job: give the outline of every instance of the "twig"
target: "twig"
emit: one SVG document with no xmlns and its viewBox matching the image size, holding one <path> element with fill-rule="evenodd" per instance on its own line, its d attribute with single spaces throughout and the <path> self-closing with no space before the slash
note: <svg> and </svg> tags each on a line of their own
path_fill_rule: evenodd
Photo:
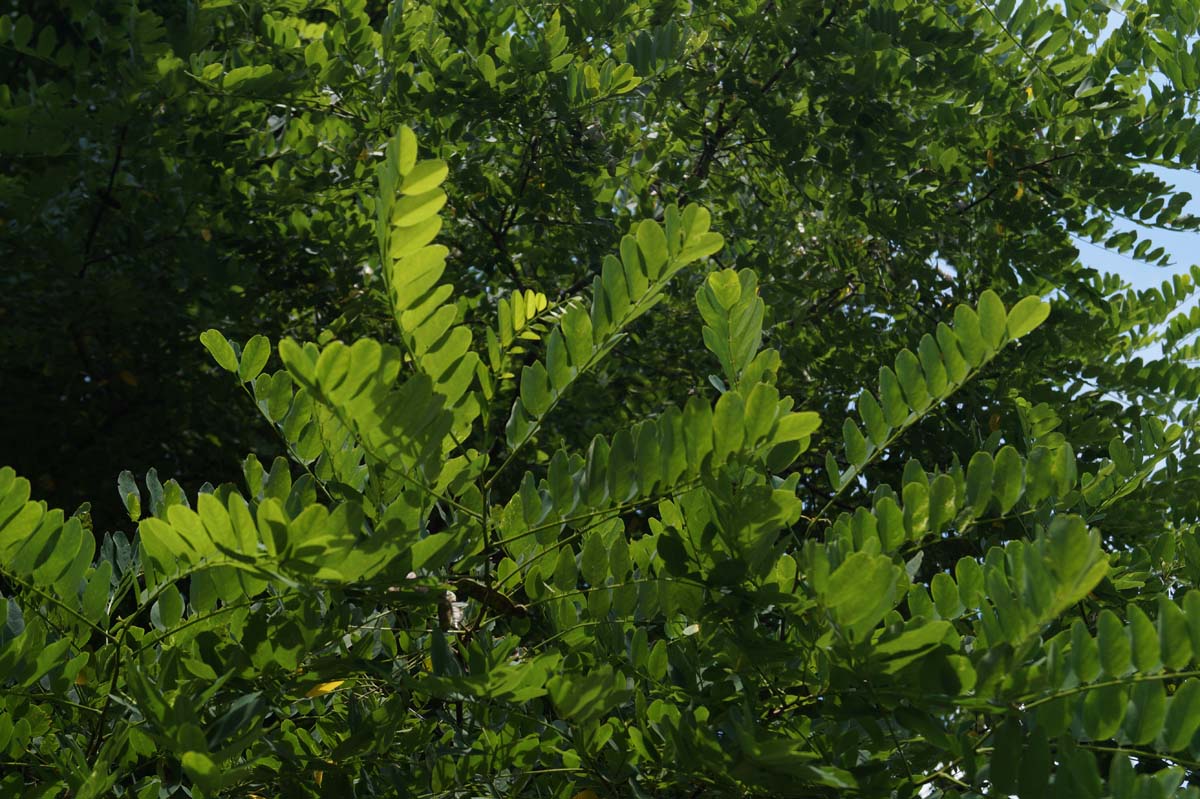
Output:
<svg viewBox="0 0 1200 799">
<path fill-rule="evenodd" d="M 706 130 L 704 137 L 704 144 L 696 162 L 696 166 L 685 182 L 702 181 L 707 177 L 717 153 L 721 148 L 722 141 L 735 126 L 748 106 L 744 102 L 739 109 L 726 118 L 727 96 L 722 96 L 719 102 L 715 118 L 715 129 L 710 132 Z M 765 95 L 796 61 L 800 54 L 800 49 L 795 47 L 784 61 L 766 80 L 758 89 L 759 95 Z M 688 196 L 686 190 L 680 193 L 678 203 L 683 206 Z M 825 27 L 833 18 L 832 10 L 820 26 Z"/>
<path fill-rule="evenodd" d="M 500 263 L 502 267 L 515 284 L 518 289 L 524 290 L 524 281 L 519 267 L 509 253 L 503 231 L 493 227 L 480 215 L 474 212 L 467 206 L 464 210 L 466 216 L 487 233 L 500 256 Z"/>
<path fill-rule="evenodd" d="M 123 156 L 123 150 L 128 129 L 128 125 L 123 125 L 120 129 L 116 150 L 110 170 L 106 188 L 100 193 L 100 203 L 96 210 L 85 241 L 83 256 L 83 262 L 78 273 L 78 278 L 82 279 L 86 274 L 90 262 L 89 257 L 99 229 L 100 224 L 107 209 L 112 202 L 112 194 L 119 169 Z"/>
<path fill-rule="evenodd" d="M 519 209 L 519 202 L 525 191 L 531 176 L 533 165 L 537 157 L 540 140 L 538 136 L 534 134 L 527 145 L 522 158 L 523 164 L 522 176 L 516 190 L 513 195 L 511 207 L 502 216 L 502 220 L 499 230 L 501 236 L 505 236 L 513 226 Z"/>
</svg>

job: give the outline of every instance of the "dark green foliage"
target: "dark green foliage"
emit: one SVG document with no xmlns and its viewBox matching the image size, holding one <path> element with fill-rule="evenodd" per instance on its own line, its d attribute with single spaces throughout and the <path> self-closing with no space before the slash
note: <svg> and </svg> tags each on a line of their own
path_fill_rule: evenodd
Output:
<svg viewBox="0 0 1200 799">
<path fill-rule="evenodd" d="M 1200 558 L 1195 421 L 1195 269 L 1140 295 L 1084 266 L 1073 242 L 1085 239 L 1157 264 L 1164 256 L 1115 220 L 1193 231 L 1186 198 L 1141 166 L 1196 166 L 1194 8 L 1127 5 L 1115 21 L 1103 5 L 715 2 L 576 3 L 62 2 L 0 6 L 0 218 L 3 385 L 0 492 L 0 794 L 19 796 L 557 796 L 1176 796 L 1199 756 Z M 62 513 L 120 471 L 113 505 Z"/>
</svg>

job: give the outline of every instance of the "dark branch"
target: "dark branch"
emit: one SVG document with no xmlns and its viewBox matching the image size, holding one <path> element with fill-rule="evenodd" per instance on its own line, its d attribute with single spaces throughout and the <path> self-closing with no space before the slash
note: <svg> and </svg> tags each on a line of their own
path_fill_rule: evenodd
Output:
<svg viewBox="0 0 1200 799">
<path fill-rule="evenodd" d="M 92 261 L 90 256 L 101 222 L 108 207 L 113 203 L 112 194 L 119 169 L 123 156 L 123 150 L 128 129 L 128 125 L 123 125 L 120 129 L 118 140 L 106 187 L 99 195 L 100 201 L 92 220 L 85 242 L 83 254 L 83 262 L 78 273 L 78 278 L 82 279 L 86 274 L 88 267 Z"/>
</svg>

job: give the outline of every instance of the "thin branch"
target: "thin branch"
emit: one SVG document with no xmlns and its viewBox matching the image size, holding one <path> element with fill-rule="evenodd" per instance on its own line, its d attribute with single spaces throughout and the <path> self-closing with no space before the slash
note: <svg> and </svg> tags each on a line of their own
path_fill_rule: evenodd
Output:
<svg viewBox="0 0 1200 799">
<path fill-rule="evenodd" d="M 726 118 L 727 96 L 722 95 L 717 107 L 714 123 L 716 128 L 704 132 L 704 143 L 695 167 L 684 183 L 699 182 L 707 178 L 716 155 L 721 149 L 723 140 L 740 120 L 749 105 L 745 103 Z M 758 90 L 759 95 L 765 95 L 797 60 L 800 54 L 800 48 L 794 48 L 784 62 L 765 80 Z M 679 196 L 678 203 L 682 206 L 686 201 L 688 195 L 685 189 Z M 833 18 L 832 10 L 822 23 L 821 27 L 825 27 Z"/>
<path fill-rule="evenodd" d="M 113 202 L 112 194 L 123 156 L 124 147 L 129 126 L 124 125 L 120 128 L 118 140 L 106 187 L 99 195 L 100 202 L 93 217 L 85 242 L 83 254 L 83 262 L 77 276 L 81 279 L 85 276 L 90 262 L 89 258 L 102 220 L 109 206 Z"/>
<path fill-rule="evenodd" d="M 513 226 L 519 209 L 520 200 L 524 194 L 530 179 L 534 163 L 537 159 L 540 140 L 535 133 L 529 140 L 522 157 L 523 168 L 521 177 L 517 188 L 513 195 L 511 206 L 502 216 L 502 221 L 499 230 L 500 236 L 505 236 Z"/>
<path fill-rule="evenodd" d="M 476 213 L 469 207 L 464 207 L 463 210 L 466 216 L 474 222 L 480 228 L 487 233 L 497 251 L 501 256 L 499 260 L 501 266 L 518 288 L 524 291 L 524 280 L 518 264 L 510 255 L 503 231 L 490 225 L 481 215 Z"/>
<path fill-rule="evenodd" d="M 1048 694 L 1032 701 L 1021 703 L 1022 710 L 1028 711 L 1058 699 L 1072 696 L 1094 690 L 1111 687 L 1127 686 L 1144 682 L 1161 682 L 1176 679 L 1184 679 L 1194 677 L 1200 677 L 1200 670 L 1190 670 L 1188 671 L 1164 672 L 1153 674 L 1137 674 L 1118 679 L 1096 682 Z"/>
</svg>

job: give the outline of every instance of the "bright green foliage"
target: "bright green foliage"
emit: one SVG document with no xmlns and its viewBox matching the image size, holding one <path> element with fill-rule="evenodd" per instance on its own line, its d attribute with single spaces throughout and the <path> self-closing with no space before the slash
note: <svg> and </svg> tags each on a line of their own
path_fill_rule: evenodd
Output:
<svg viewBox="0 0 1200 799">
<path fill-rule="evenodd" d="M 1049 313 L 1049 306 L 1035 297 L 1027 297 L 1007 313 L 997 295 L 990 291 L 983 294 L 977 311 L 965 305 L 956 307 L 954 327 L 939 324 L 936 339 L 928 334 L 922 337 L 918 350 L 919 357 L 906 348 L 896 357 L 894 370 L 886 366 L 880 369 L 878 397 L 864 390 L 855 402 L 866 433 L 848 418 L 843 429 L 845 459 L 850 468 L 843 473 L 831 453 L 826 460 L 833 488 L 838 492 L 861 474 L 862 469 L 932 407 L 959 388 L 994 357 L 1001 347 L 1031 330 L 1043 321 Z M 1007 471 L 996 477 L 1005 484 L 1012 484 Z"/>
<path fill-rule="evenodd" d="M 666 205 L 700 203 L 729 242 L 721 265 L 757 273 L 767 342 L 789 364 L 780 389 L 837 418 L 880 366 L 951 318 L 943 305 L 974 304 L 989 288 L 1010 304 L 1029 292 L 1064 304 L 1055 331 L 1028 345 L 1041 368 L 1032 376 L 1021 358 L 1001 356 L 988 379 L 1034 401 L 1055 403 L 1080 448 L 1101 446 L 1131 420 L 1110 403 L 1114 391 L 1157 413 L 1170 412 L 1171 396 L 1200 396 L 1200 374 L 1187 360 L 1197 315 L 1179 304 L 1193 295 L 1193 278 L 1137 294 L 1088 268 L 1092 244 L 1125 253 L 1148 269 L 1168 257 L 1144 232 L 1126 229 L 1125 218 L 1177 232 L 1197 229 L 1186 196 L 1146 166 L 1194 168 L 1199 158 L 1190 11 L 1133 2 L 1118 11 L 1100 3 L 971 3 L 946 9 L 906 1 L 799 4 L 745 0 L 586 2 L 552 5 L 506 0 L 304 3 L 281 0 L 188 3 L 60 0 L 7 1 L 0 13 L 0 257 L 2 310 L 1 359 L 15 388 L 0 395 L 2 418 L 30 420 L 0 428 L 0 450 L 64 507 L 90 499 L 102 528 L 122 510 L 97 487 L 122 468 L 156 465 L 195 491 L 204 479 L 233 480 L 239 453 L 271 444 L 194 341 L 212 327 L 235 339 L 383 335 L 390 306 L 375 207 L 363 203 L 388 136 L 406 124 L 421 133 L 431 157 L 399 177 L 396 222 L 414 225 L 443 201 L 452 210 L 440 235 L 460 317 L 482 341 L 502 297 L 538 292 L 559 309 L 601 276 L 608 252 L 625 266 L 624 232 L 640 246 L 656 246 L 642 219 L 664 222 Z M 581 447 L 615 417 L 629 425 L 704 386 L 709 372 L 688 369 L 701 275 L 688 274 L 629 332 L 657 347 L 620 349 L 584 380 L 613 390 L 573 392 L 552 434 Z M 937 414 L 965 430 L 987 421 L 981 396 Z M 925 460 L 949 443 L 927 433 L 904 447 Z M 1147 341 L 1165 345 L 1166 357 L 1136 355 Z M 1104 388 L 1073 387 L 1080 375 Z"/>
<path fill-rule="evenodd" d="M 710 219 L 708 211 L 692 205 L 682 211 L 672 205 L 665 211 L 665 228 L 652 220 L 643 220 L 633 233 L 621 238 L 620 258 L 605 256 L 601 275 L 594 279 L 590 311 L 579 305 L 566 309 L 558 326 L 547 337 L 545 358 L 526 366 L 521 373 L 519 393 L 506 426 L 506 441 L 514 455 L 533 436 L 558 399 L 577 378 L 591 370 L 624 336 L 626 329 L 661 299 L 666 285 L 685 265 L 716 252 L 723 245 L 721 236 L 708 230 Z"/>
<path fill-rule="evenodd" d="M 79 197 L 45 197 L 39 169 L 25 162 L 0 184 L 0 199 L 30 251 L 51 240 L 42 218 L 82 218 L 79 280 L 110 259 L 116 276 L 141 273 L 88 201 L 118 195 L 139 208 L 180 201 L 182 242 L 158 276 L 187 273 L 196 239 L 218 241 L 213 267 L 182 280 L 188 346 L 244 398 L 287 457 L 244 456 L 239 481 L 199 487 L 121 472 L 117 497 L 134 530 L 93 535 L 89 513 L 49 510 L 12 468 L 0 469 L 0 789 L 2 796 L 704 796 L 1196 796 L 1185 771 L 1200 761 L 1200 508 L 1194 412 L 1194 273 L 1138 295 L 1079 264 L 1070 234 L 1157 262 L 1151 243 L 1113 228 L 1114 215 L 1195 230 L 1181 197 L 1138 164 L 1197 162 L 1194 59 L 1182 48 L 1200 21 L 1193 9 L 1129 7 L 1103 44 L 1104 6 L 746 3 L 347 3 L 211 2 L 181 10 L 66 3 L 62 26 L 0 14 L 0 42 L 31 64 L 1 88 L 0 146 L 63 166 L 83 127 L 128 126 L 113 151 L 91 158 Z M 122 82 L 92 86 L 72 74 L 99 58 Z M 29 287 L 57 260 L 40 256 L 4 282 Z M 62 300 L 76 293 L 51 280 L 39 303 Z M 186 395 L 200 370 L 170 366 Z"/>
<path fill-rule="evenodd" d="M 1100 606 L 1093 625 L 1072 615 L 1134 572 L 1109 556 L 1088 518 L 1118 502 L 1180 434 L 1150 424 L 1131 445 L 1114 439 L 1110 463 L 1083 477 L 1048 408 L 1024 407 L 1033 446 L 1004 445 L 932 474 L 912 460 L 896 489 L 879 482 L 870 501 L 828 523 L 793 471 L 820 422 L 779 392 L 780 356 L 762 347 L 765 310 L 753 272 L 712 271 L 697 294 L 705 343 L 723 369 L 715 404 L 699 396 L 578 450 L 559 447 L 531 468 L 520 466 L 562 397 L 622 341 L 631 322 L 658 303 L 672 277 L 722 245 L 696 205 L 638 223 L 594 281 L 591 297 L 544 318 L 549 301 L 524 292 L 506 299 L 487 359 L 479 358 L 442 277 L 446 250 L 435 243 L 442 167 L 419 159 L 407 128 L 389 143 L 374 204 L 398 346 L 372 340 L 280 343 L 284 371 L 271 373 L 261 336 L 238 348 L 213 329 L 201 338 L 217 363 L 244 385 L 304 473 L 294 479 L 287 461 L 245 460 L 245 491 L 226 484 L 189 499 L 148 476 L 149 516 L 133 476 L 121 475 L 120 493 L 139 534 L 106 536 L 97 559 L 79 518 L 46 511 L 10 469 L 0 474 L 0 564 L 16 592 L 1 653 L 11 686 L 73 695 L 94 724 L 71 729 L 73 710 L 18 693 L 75 745 L 32 744 L 28 704 L 10 704 L 1 723 L 10 757 L 35 745 L 39 760 L 17 778 L 89 794 L 166 785 L 140 765 L 152 752 L 173 762 L 197 796 L 273 791 L 312 795 L 350 789 L 388 795 L 405 785 L 442 795 L 503 783 L 513 791 L 571 796 L 579 790 L 685 792 L 697 781 L 729 794 L 841 790 L 916 794 L 943 781 L 1038 796 L 1104 783 L 1091 743 L 1111 740 L 1137 754 L 1190 751 L 1198 695 L 1191 668 L 1200 647 L 1200 601 L 1194 592 L 1150 606 Z M 881 370 L 877 394 L 863 390 L 843 428 L 848 472 L 831 460 L 836 492 L 868 478 L 873 462 L 1016 340 L 1046 320 L 1048 304 L 1028 297 L 1009 309 L 990 291 Z M 951 571 L 921 576 L 925 548 L 970 537 L 987 512 L 1029 520 L 1030 534 L 961 558 Z M 491 368 L 520 336 L 543 352 L 520 367 L 501 458 L 489 441 L 499 376 Z M 1109 791 L 1141 791 L 1122 754 L 1112 760 Z M 864 766 L 862 748 L 875 747 L 877 764 Z"/>
<path fill-rule="evenodd" d="M 757 276 L 748 270 L 736 274 L 732 269 L 712 273 L 696 295 L 696 301 L 705 323 L 703 334 L 705 345 L 720 361 L 726 380 L 733 386 L 751 386 L 758 382 L 763 370 L 767 368 L 766 353 L 760 367 L 752 368 L 762 341 L 762 329 L 765 306 L 757 290 Z"/>
</svg>

